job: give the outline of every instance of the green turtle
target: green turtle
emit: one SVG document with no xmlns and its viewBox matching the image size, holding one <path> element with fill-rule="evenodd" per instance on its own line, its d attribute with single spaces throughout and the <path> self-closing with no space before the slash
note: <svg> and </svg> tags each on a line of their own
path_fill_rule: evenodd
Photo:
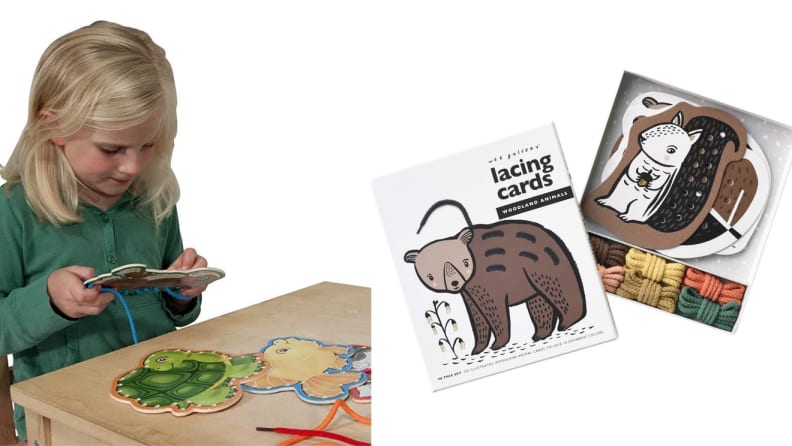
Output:
<svg viewBox="0 0 792 446">
<path fill-rule="evenodd" d="M 264 359 L 258 354 L 250 354 L 235 356 L 213 351 L 202 351 L 196 352 L 177 349 L 168 349 L 155 352 L 144 359 L 140 367 L 118 377 L 113 385 L 112 395 L 115 399 L 131 404 L 138 410 L 144 412 L 161 412 L 170 411 L 176 415 L 187 415 L 194 412 L 212 412 L 224 409 L 236 403 L 242 396 L 239 386 L 241 382 L 257 375 L 264 370 Z"/>
</svg>

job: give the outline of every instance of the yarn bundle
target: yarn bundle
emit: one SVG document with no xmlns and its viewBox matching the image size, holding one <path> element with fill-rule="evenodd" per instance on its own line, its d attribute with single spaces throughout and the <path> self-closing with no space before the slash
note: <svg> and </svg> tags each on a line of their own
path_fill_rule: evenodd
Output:
<svg viewBox="0 0 792 446">
<path fill-rule="evenodd" d="M 715 276 L 693 268 L 689 268 L 685 276 L 684 285 L 691 287 L 697 291 L 702 297 L 724 305 L 731 302 L 741 303 L 745 292 L 745 286 L 737 283 L 725 283 Z"/>
<path fill-rule="evenodd" d="M 605 291 L 615 294 L 618 288 L 624 280 L 624 260 L 629 247 L 623 244 L 612 242 L 598 236 L 590 234 L 590 241 L 600 275 Z"/>
<path fill-rule="evenodd" d="M 693 288 L 686 286 L 680 292 L 679 303 L 676 313 L 681 315 L 724 330 L 732 331 L 740 310 L 740 304 L 736 301 L 731 301 L 722 305 L 716 302 L 703 297 Z"/>
<path fill-rule="evenodd" d="M 690 267 L 685 275 L 684 286 L 681 291 L 677 314 L 729 331 L 733 329 L 738 316 L 745 291 L 745 286 L 737 283 L 725 283 L 715 276 Z"/>
<path fill-rule="evenodd" d="M 635 248 L 631 248 L 626 255 L 625 272 L 625 280 L 616 291 L 617 295 L 635 300 L 668 312 L 674 313 L 686 267 L 680 263 L 668 262 L 663 258 L 656 255 L 644 252 Z"/>
<path fill-rule="evenodd" d="M 591 234 L 589 235 L 590 243 L 597 263 L 602 265 L 606 268 L 617 266 L 623 266 L 625 262 L 625 256 L 630 248 L 626 245 L 619 243 L 610 241 L 604 238 Z"/>
<path fill-rule="evenodd" d="M 627 298 L 725 330 L 730 331 L 734 328 L 746 289 L 744 285 L 731 282 L 724 282 L 721 278 L 663 257 L 598 236 L 590 234 L 590 241 L 597 266 L 605 291 Z"/>
</svg>

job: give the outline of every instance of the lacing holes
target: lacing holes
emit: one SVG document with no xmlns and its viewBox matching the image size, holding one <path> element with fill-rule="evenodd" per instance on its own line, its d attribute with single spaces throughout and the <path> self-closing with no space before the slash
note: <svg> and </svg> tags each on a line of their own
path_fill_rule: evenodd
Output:
<svg viewBox="0 0 792 446">
<path fill-rule="evenodd" d="M 696 191 L 695 196 L 698 198 L 702 197 L 703 193 L 700 191 Z"/>
<path fill-rule="evenodd" d="M 675 218 L 676 218 L 677 221 L 681 221 L 683 218 L 682 214 L 676 214 Z"/>
<path fill-rule="evenodd" d="M 661 225 L 666 223 L 666 219 L 665 217 L 662 217 L 658 218 L 658 223 L 661 224 Z"/>
<path fill-rule="evenodd" d="M 695 178 L 692 175 L 688 177 L 687 180 L 690 183 L 694 182 Z"/>
<path fill-rule="evenodd" d="M 719 149 L 715 148 L 713 149 L 712 149 L 711 153 L 713 154 L 711 155 L 716 155 L 718 154 L 718 150 Z"/>
<path fill-rule="evenodd" d="M 683 189 L 682 192 L 682 196 L 686 197 L 687 196 L 689 195 L 689 191 L 687 189 Z"/>
<path fill-rule="evenodd" d="M 706 177 L 702 177 L 700 181 L 702 182 L 700 183 L 706 184 L 708 182 L 708 178 Z"/>
<path fill-rule="evenodd" d="M 709 223 L 708 222 L 704 222 L 702 225 L 702 227 L 704 230 L 708 229 L 709 225 Z"/>
<path fill-rule="evenodd" d="M 707 170 L 709 170 L 713 168 L 713 164 L 712 163 L 708 163 L 706 167 Z M 717 153 L 712 153 L 715 154 Z M 716 150 L 715 152 L 717 152 Z"/>
<path fill-rule="evenodd" d="M 670 209 L 673 210 L 675 210 L 678 204 L 677 202 L 672 202 L 670 205 Z"/>
<path fill-rule="evenodd" d="M 694 161 L 692 165 L 693 168 L 698 168 L 700 165 L 701 164 L 697 161 Z"/>
<path fill-rule="evenodd" d="M 688 203 L 686 207 L 687 207 L 688 210 L 694 210 L 695 208 L 695 204 L 693 203 Z"/>
<path fill-rule="evenodd" d="M 707 136 L 707 140 L 711 142 L 712 141 L 714 140 L 714 136 L 712 134 L 708 134 Z"/>
<path fill-rule="evenodd" d="M 729 197 L 725 197 L 723 201 L 724 201 L 724 203 L 728 205 L 731 204 L 731 199 Z"/>
<path fill-rule="evenodd" d="M 700 155 L 704 155 L 706 153 L 706 149 L 702 147 L 698 149 L 698 154 Z"/>
<path fill-rule="evenodd" d="M 725 138 L 726 136 L 725 132 L 720 132 L 719 135 L 720 138 Z"/>
<path fill-rule="evenodd" d="M 727 183 L 729 186 L 733 186 L 735 183 L 736 182 L 732 179 L 728 179 L 727 182 Z"/>
</svg>

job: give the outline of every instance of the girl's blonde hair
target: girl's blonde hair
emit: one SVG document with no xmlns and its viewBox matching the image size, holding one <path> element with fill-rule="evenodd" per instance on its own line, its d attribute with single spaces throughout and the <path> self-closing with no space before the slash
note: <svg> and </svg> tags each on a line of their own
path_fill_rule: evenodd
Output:
<svg viewBox="0 0 792 446">
<path fill-rule="evenodd" d="M 60 148 L 52 142 L 52 138 L 70 137 L 82 129 L 123 130 L 145 122 L 153 115 L 160 117 L 153 158 L 149 165 L 130 187 L 136 208 L 149 215 L 158 223 L 168 216 L 179 198 L 179 186 L 170 165 L 177 127 L 175 86 L 172 70 L 163 50 L 145 32 L 113 23 L 100 21 L 66 34 L 52 43 L 43 54 L 36 69 L 31 88 L 27 123 L 7 164 L 0 171 L 9 184 L 22 183 L 28 202 L 38 216 L 56 225 L 79 222 L 79 182 Z"/>
</svg>

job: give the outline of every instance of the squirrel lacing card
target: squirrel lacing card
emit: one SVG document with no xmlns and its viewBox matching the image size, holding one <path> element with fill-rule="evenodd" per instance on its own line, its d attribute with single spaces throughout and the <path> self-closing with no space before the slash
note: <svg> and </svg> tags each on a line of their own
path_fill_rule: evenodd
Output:
<svg viewBox="0 0 792 446">
<path fill-rule="evenodd" d="M 604 285 L 609 292 L 728 331 L 733 331 L 755 271 L 790 164 L 790 128 L 759 117 L 630 73 L 624 74 L 581 204 Z"/>
</svg>

